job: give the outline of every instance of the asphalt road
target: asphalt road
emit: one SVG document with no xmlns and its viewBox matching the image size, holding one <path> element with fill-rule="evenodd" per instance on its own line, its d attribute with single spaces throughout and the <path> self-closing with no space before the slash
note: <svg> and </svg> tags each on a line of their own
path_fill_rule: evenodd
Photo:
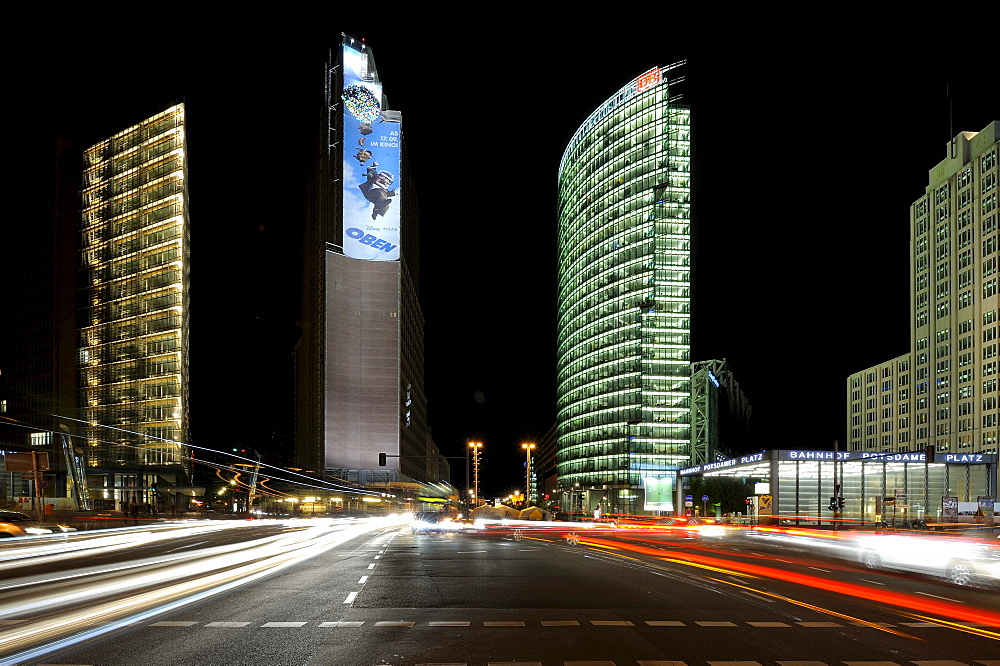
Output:
<svg viewBox="0 0 1000 666">
<path fill-rule="evenodd" d="M 127 618 L 113 631 L 17 663 L 38 664 L 263 664 L 402 665 L 425 664 L 498 664 L 675 666 L 832 665 L 1000 666 L 1000 595 L 994 590 L 967 589 L 917 576 L 877 572 L 797 546 L 743 537 L 700 541 L 626 532 L 578 533 L 579 543 L 571 546 L 564 533 L 492 531 L 469 534 L 425 534 L 386 525 L 239 585 L 137 620 Z M 32 618 L 5 617 L 5 626 L 16 627 Z M 100 624 L 100 618 L 81 620 L 80 631 Z M 231 542 L 230 532 L 217 537 Z"/>
</svg>

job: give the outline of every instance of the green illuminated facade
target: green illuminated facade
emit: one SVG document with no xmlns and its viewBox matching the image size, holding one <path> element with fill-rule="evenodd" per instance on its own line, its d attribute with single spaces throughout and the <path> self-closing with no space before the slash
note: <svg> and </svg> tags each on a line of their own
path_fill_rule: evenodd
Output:
<svg viewBox="0 0 1000 666">
<path fill-rule="evenodd" d="M 680 64 L 653 69 L 630 82 L 598 108 L 575 133 L 563 155 L 559 172 L 558 382 L 558 474 L 564 510 L 572 512 L 637 513 L 674 510 L 672 478 L 690 459 L 691 431 L 690 320 L 690 110 L 676 103 L 679 97 L 666 76 Z"/>
</svg>

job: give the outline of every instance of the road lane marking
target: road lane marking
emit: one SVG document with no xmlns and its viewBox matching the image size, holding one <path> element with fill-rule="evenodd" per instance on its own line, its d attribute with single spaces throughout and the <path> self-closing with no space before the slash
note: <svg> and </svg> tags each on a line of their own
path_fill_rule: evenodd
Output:
<svg viewBox="0 0 1000 666">
<path fill-rule="evenodd" d="M 478 550 L 474 551 L 457 551 L 457 554 L 461 554 L 480 553 L 485 553 L 488 551 L 484 550 Z"/>
<path fill-rule="evenodd" d="M 695 625 L 696 624 L 700 626 L 711 627 L 734 627 L 738 626 L 735 623 L 723 621 L 695 621 Z"/>
<path fill-rule="evenodd" d="M 353 603 L 358 593 L 356 592 L 352 592 L 347 595 L 347 596 L 343 603 L 345 605 Z"/>
<path fill-rule="evenodd" d="M 363 585 L 368 580 L 369 576 L 365 575 L 366 576 L 362 576 L 357 583 Z"/>
<path fill-rule="evenodd" d="M 212 622 L 205 625 L 207 627 L 239 628 L 247 626 L 251 623 L 249 622 Z"/>
<path fill-rule="evenodd" d="M 744 594 L 766 602 L 772 603 L 776 603 L 776 600 L 767 598 L 744 590 L 739 590 Z"/>
<path fill-rule="evenodd" d="M 708 661 L 709 666 L 762 666 L 760 662 L 754 661 Z"/>
<path fill-rule="evenodd" d="M 796 622 L 799 626 L 810 628 L 844 627 L 844 625 L 840 623 L 835 622 L 821 621 L 814 621 L 812 622 Z"/>
<path fill-rule="evenodd" d="M 374 569 L 376 565 L 377 564 L 373 563 L 368 565 L 368 569 Z"/>
<path fill-rule="evenodd" d="M 298 628 L 306 625 L 308 622 L 270 622 L 263 625 L 262 624 L 262 628 Z"/>
<path fill-rule="evenodd" d="M 380 559 L 380 555 L 376 555 L 375 554 L 374 559 Z"/>
<path fill-rule="evenodd" d="M 365 623 L 361 621 L 335 621 L 331 622 L 324 622 L 317 625 L 322 628 L 335 627 L 342 627 L 357 628 L 362 626 Z"/>
<path fill-rule="evenodd" d="M 687 626 L 684 622 L 680 621 L 645 621 L 646 624 L 650 626 Z"/>
<path fill-rule="evenodd" d="M 943 627 L 943 625 L 937 623 L 929 622 L 900 622 L 899 624 L 904 626 L 924 628 L 937 627 Z"/>
<path fill-rule="evenodd" d="M 916 591 L 915 594 L 923 595 L 924 596 L 944 600 L 956 603 L 964 603 L 964 602 L 950 598 L 933 594 L 923 592 L 919 591 Z"/>
<path fill-rule="evenodd" d="M 792 626 L 784 622 L 766 621 L 760 621 L 756 622 L 752 621 L 746 622 L 751 626 L 762 628 L 770 628 L 787 627 Z"/>
<path fill-rule="evenodd" d="M 818 571 L 828 573 L 831 571 L 829 570 L 828 570 L 816 567 L 809 566 L 808 568 Z"/>
<path fill-rule="evenodd" d="M 886 585 L 885 584 L 885 583 L 867 579 L 860 579 L 861 581 L 882 586 Z"/>
<path fill-rule="evenodd" d="M 381 627 L 413 627 L 416 622 L 408 621 L 380 621 L 374 623 L 374 626 Z"/>
<path fill-rule="evenodd" d="M 577 621 L 573 620 L 556 620 L 554 621 L 541 621 L 542 626 L 578 626 L 581 624 Z"/>
</svg>

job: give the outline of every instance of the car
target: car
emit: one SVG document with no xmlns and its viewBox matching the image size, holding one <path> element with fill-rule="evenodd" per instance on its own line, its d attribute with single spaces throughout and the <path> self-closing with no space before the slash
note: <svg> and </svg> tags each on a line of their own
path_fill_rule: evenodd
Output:
<svg viewBox="0 0 1000 666">
<path fill-rule="evenodd" d="M 897 533 L 858 535 L 858 560 L 867 568 L 900 570 L 942 578 L 956 585 L 965 586 L 1000 586 L 1000 537 L 995 530 L 978 530 L 960 535 L 914 535 Z"/>
<path fill-rule="evenodd" d="M 5 510 L 0 510 L 0 538 L 5 538 L 47 534 L 58 532 L 70 532 L 77 530 L 71 526 L 52 524 L 41 524 L 34 517 L 21 512 Z"/>
</svg>

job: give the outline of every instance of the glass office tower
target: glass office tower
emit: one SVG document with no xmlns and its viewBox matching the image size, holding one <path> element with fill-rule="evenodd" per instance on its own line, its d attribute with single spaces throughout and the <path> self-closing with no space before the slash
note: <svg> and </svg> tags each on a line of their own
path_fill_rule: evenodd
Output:
<svg viewBox="0 0 1000 666">
<path fill-rule="evenodd" d="M 590 115 L 572 138 L 563 155 L 559 170 L 558 385 L 558 471 L 564 510 L 575 512 L 631 513 L 673 510 L 673 471 L 687 463 L 690 455 L 690 175 L 689 110 L 676 103 L 679 97 L 666 75 L 681 64 L 654 68 L 628 83 Z"/>
<path fill-rule="evenodd" d="M 98 476 L 99 482 L 90 484 L 94 499 L 154 502 L 145 492 L 161 480 L 161 487 L 178 481 L 177 474 L 186 471 L 185 448 L 188 420 L 188 230 L 184 106 L 176 105 L 91 147 L 84 152 L 81 258 L 81 396 L 87 446 L 84 454 L 88 475 Z"/>
</svg>

